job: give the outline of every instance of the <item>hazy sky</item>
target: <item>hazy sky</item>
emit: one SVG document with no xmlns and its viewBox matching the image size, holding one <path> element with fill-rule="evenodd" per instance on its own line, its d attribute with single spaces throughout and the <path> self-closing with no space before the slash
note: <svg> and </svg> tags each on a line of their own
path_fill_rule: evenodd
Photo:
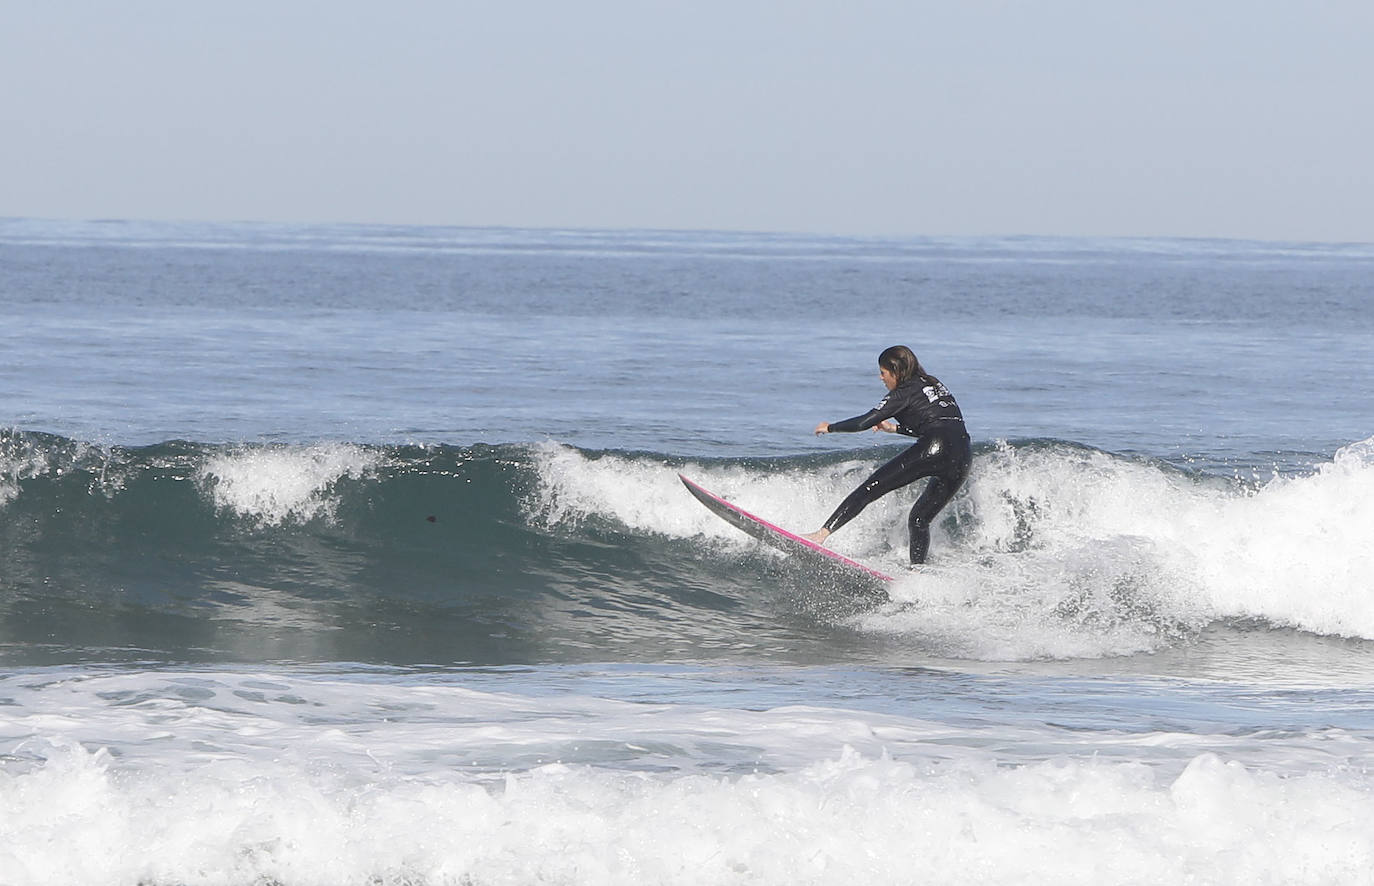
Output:
<svg viewBox="0 0 1374 886">
<path fill-rule="evenodd" d="M 263 2 L 0 0 L 0 216 L 413 223 L 555 227 L 646 227 L 772 230 L 833 233 L 1153 235 L 1374 242 L 1374 3 L 1369 0 L 1047 0 L 1040 2 L 885 0 L 462 2 Z"/>
</svg>

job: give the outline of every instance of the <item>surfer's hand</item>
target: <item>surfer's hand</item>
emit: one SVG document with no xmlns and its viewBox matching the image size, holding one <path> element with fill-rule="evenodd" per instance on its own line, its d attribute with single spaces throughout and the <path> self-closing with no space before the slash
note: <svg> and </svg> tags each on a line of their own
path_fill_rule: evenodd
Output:
<svg viewBox="0 0 1374 886">
<path fill-rule="evenodd" d="M 814 431 L 815 435 L 821 435 L 830 433 L 829 423 L 823 421 L 817 425 Z"/>
<path fill-rule="evenodd" d="M 889 420 L 887 421 L 883 421 L 873 427 L 873 432 L 882 432 L 893 433 L 897 432 L 897 424 L 894 422 Z"/>
</svg>

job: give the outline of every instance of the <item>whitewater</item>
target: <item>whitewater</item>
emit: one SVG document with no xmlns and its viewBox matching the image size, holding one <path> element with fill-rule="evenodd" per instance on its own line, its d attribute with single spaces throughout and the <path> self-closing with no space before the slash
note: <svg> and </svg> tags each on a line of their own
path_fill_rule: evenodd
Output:
<svg viewBox="0 0 1374 886">
<path fill-rule="evenodd" d="M 852 238 L 757 234 L 8 221 L 0 233 L 0 884 L 970 883 L 1369 883 L 1374 865 L 1374 421 L 1366 401 L 1374 358 L 1374 251 L 1365 245 L 1028 238 Z M 897 576 L 886 594 L 810 572 L 716 519 L 681 488 L 680 471 L 753 512 L 795 529 L 809 529 L 895 448 L 889 435 L 812 438 L 810 427 L 866 410 L 881 392 L 872 362 L 883 346 L 907 342 L 959 396 L 976 444 L 971 478 L 934 526 L 931 564 L 906 569 L 905 515 L 916 489 L 882 498 L 829 542 L 835 550 Z"/>
</svg>

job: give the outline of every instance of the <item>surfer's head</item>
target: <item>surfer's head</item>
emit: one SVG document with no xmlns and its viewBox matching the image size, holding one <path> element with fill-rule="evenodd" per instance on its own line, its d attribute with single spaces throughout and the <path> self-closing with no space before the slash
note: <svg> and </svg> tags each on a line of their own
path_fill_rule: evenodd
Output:
<svg viewBox="0 0 1374 886">
<path fill-rule="evenodd" d="M 926 375 L 916 356 L 908 347 L 901 345 L 886 348 L 877 359 L 880 370 L 884 370 L 892 376 L 892 388 L 912 378 Z M 884 382 L 889 381 L 885 375 Z"/>
</svg>

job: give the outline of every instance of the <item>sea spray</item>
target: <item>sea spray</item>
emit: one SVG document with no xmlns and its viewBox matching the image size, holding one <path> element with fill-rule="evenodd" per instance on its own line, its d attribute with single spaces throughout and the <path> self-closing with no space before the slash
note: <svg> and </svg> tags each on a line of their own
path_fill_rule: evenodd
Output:
<svg viewBox="0 0 1374 886">
<path fill-rule="evenodd" d="M 330 519 L 337 509 L 337 499 L 331 495 L 331 488 L 342 478 L 358 479 L 371 474 L 380 460 L 375 453 L 353 445 L 333 443 L 301 447 L 270 447 L 246 449 L 215 455 L 206 461 L 199 473 L 199 480 L 218 508 L 266 526 L 279 526 L 289 521 L 303 522 L 318 518 Z"/>
</svg>

